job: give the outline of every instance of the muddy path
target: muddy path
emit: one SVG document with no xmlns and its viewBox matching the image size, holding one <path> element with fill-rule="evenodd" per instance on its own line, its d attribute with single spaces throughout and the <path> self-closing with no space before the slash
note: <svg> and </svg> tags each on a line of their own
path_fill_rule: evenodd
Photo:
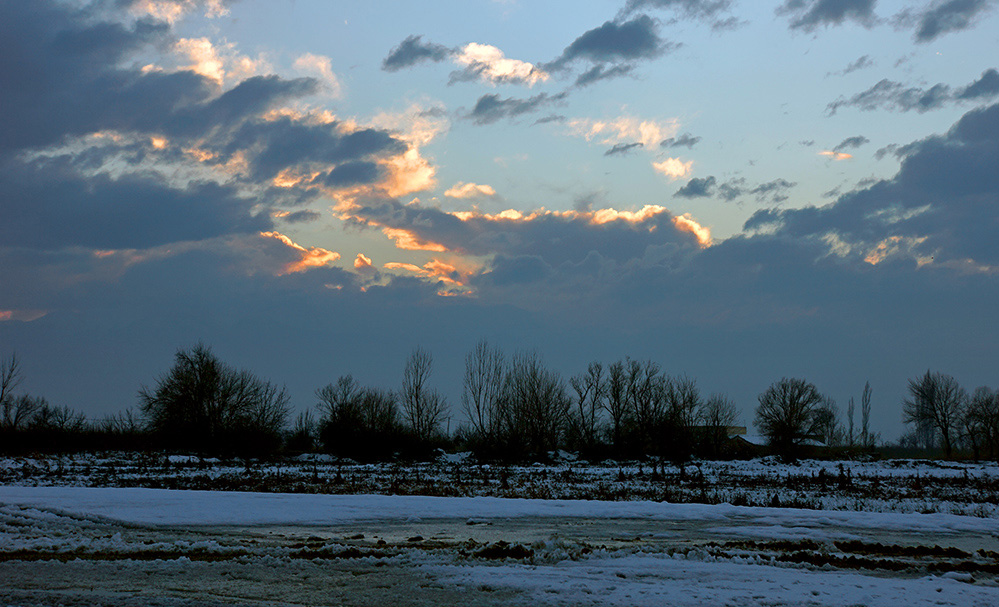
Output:
<svg viewBox="0 0 999 607">
<path fill-rule="evenodd" d="M 617 553 L 688 553 L 717 559 L 754 558 L 793 567 L 827 567 L 857 571 L 870 576 L 915 578 L 934 571 L 994 581 L 999 565 L 999 538 L 992 534 L 929 532 L 914 533 L 813 521 L 806 525 L 754 516 L 709 520 L 654 521 L 641 519 L 523 517 L 478 519 L 439 518 L 376 520 L 333 525 L 209 526 L 142 526 L 24 507 L 6 507 L 0 518 L 6 548 L 0 550 L 0 604 L 9 605 L 506 605 L 532 603 L 515 589 L 453 585 L 439 575 L 441 565 L 488 567 L 513 564 L 538 566 Z"/>
</svg>

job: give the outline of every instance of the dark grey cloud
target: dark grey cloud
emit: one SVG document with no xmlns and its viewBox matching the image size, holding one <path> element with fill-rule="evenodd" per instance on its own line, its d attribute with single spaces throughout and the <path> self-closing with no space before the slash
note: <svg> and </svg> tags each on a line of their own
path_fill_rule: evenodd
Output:
<svg viewBox="0 0 999 607">
<path fill-rule="evenodd" d="M 270 180 L 283 169 L 321 165 L 327 172 L 321 177 L 328 185 L 367 184 L 382 178 L 376 160 L 403 153 L 408 147 L 384 131 L 286 119 L 262 120 L 259 115 L 285 102 L 317 92 L 317 81 L 311 78 L 285 79 L 272 75 L 248 77 L 223 93 L 216 83 L 186 69 L 171 73 L 138 69 L 140 53 L 170 47 L 174 41 L 169 25 L 145 19 L 117 21 L 122 4 L 96 3 L 77 7 L 56 3 L 0 3 L 0 22 L 11 27 L 0 42 L 0 102 L 6 116 L 0 125 L 0 193 L 5 215 L 0 246 L 53 248 L 144 249 L 272 229 L 266 207 L 302 205 L 312 196 L 295 188 L 272 189 Z M 231 185 L 174 179 L 171 175 L 179 166 L 194 170 L 226 163 L 238 155 L 250 168 Z M 113 130 L 116 136 L 80 139 L 81 135 Z M 197 148 L 203 156 L 201 165 L 191 159 L 190 148 Z M 150 143 L 151 137 L 161 138 L 158 147 Z"/>
<path fill-rule="evenodd" d="M 490 124 L 506 118 L 513 118 L 540 110 L 563 99 L 567 95 L 563 93 L 551 95 L 545 93 L 541 93 L 525 99 L 509 98 L 502 98 L 497 94 L 487 94 L 479 98 L 474 107 L 467 117 L 477 124 L 481 125 Z"/>
<path fill-rule="evenodd" d="M 709 185 L 710 189 L 706 191 L 708 195 L 716 196 L 720 199 L 729 202 L 736 200 L 745 196 L 753 196 L 759 202 L 769 202 L 773 204 L 778 204 L 788 199 L 788 191 L 798 184 L 781 178 L 754 185 L 750 183 L 743 177 L 729 179 L 718 184 L 712 177 Z M 713 188 L 717 184 L 717 190 Z"/>
<path fill-rule="evenodd" d="M 631 74 L 634 70 L 635 66 L 630 64 L 609 66 L 601 64 L 598 64 L 587 70 L 578 76 L 574 84 L 576 87 L 584 87 L 595 83 L 602 80 L 610 79 L 625 76 Z"/>
<path fill-rule="evenodd" d="M 94 249 L 144 249 L 170 243 L 206 239 L 228 234 L 251 233 L 272 228 L 272 224 L 266 213 L 252 214 L 251 209 L 257 201 L 242 197 L 235 186 L 225 186 L 212 183 L 194 183 L 182 188 L 173 187 L 154 175 L 129 173 L 115 179 L 104 174 L 81 175 L 66 157 L 25 162 L 12 159 L 0 166 L 0 179 L 3 195 L 4 221 L 0 223 L 0 243 L 5 247 L 52 249 L 83 247 Z"/>
<path fill-rule="evenodd" d="M 827 112 L 833 116 L 839 109 L 846 107 L 855 107 L 863 111 L 871 111 L 881 109 L 903 112 L 914 111 L 921 113 L 937 109 L 954 102 L 988 100 L 999 95 L 999 72 L 992 68 L 985 71 L 979 79 L 954 91 L 949 85 L 938 83 L 929 88 L 907 86 L 899 82 L 883 79 L 868 89 L 856 94 L 849 98 L 841 98 L 828 104 Z"/>
<path fill-rule="evenodd" d="M 369 128 L 347 131 L 337 122 L 318 125 L 304 123 L 286 117 L 273 120 L 253 120 L 244 123 L 227 138 L 218 143 L 223 154 L 218 161 L 224 162 L 238 151 L 246 156 L 255 179 L 262 180 L 270 179 L 286 168 L 297 165 L 314 163 L 333 164 L 346 163 L 399 154 L 405 151 L 406 145 L 385 131 Z M 376 177 L 372 173 L 370 181 L 375 181 Z"/>
<path fill-rule="evenodd" d="M 699 18 L 714 19 L 720 13 L 729 10 L 733 4 L 732 0 L 628 0 L 621 14 L 628 15 L 642 10 L 657 9 L 673 10 L 683 17 L 690 18 Z"/>
<path fill-rule="evenodd" d="M 319 220 L 322 216 L 319 212 L 311 210 L 303 210 L 289 213 L 280 218 L 287 223 L 307 223 Z"/>
<path fill-rule="evenodd" d="M 744 23 L 736 17 L 723 15 L 735 4 L 732 0 L 629 0 L 619 14 L 620 17 L 626 17 L 637 12 L 656 10 L 670 11 L 675 16 L 674 20 L 682 19 L 703 21 L 710 24 L 713 30 L 720 31 L 736 29 Z"/>
<path fill-rule="evenodd" d="M 790 20 L 790 28 L 810 32 L 820 27 L 838 26 L 848 21 L 854 22 L 867 27 L 873 26 L 878 20 L 873 10 L 877 0 L 787 0 L 775 10 L 778 16 L 787 16 Z"/>
<path fill-rule="evenodd" d="M 546 116 L 542 117 L 536 120 L 534 124 L 561 123 L 565 122 L 568 118 L 564 115 L 553 114 Z"/>
<path fill-rule="evenodd" d="M 606 64 L 621 65 L 655 58 L 674 48 L 675 44 L 661 38 L 658 33 L 658 26 L 655 20 L 646 15 L 640 15 L 628 21 L 608 21 L 599 27 L 586 31 L 564 49 L 559 57 L 543 67 L 550 71 L 558 71 L 566 69 L 569 65 L 581 60 L 596 64 Z M 605 78 L 608 72 L 603 72 Z"/>
<path fill-rule="evenodd" d="M 401 42 L 397 47 L 393 48 L 383 61 L 382 68 L 387 71 L 397 71 L 424 62 L 440 62 L 445 60 L 452 54 L 452 50 L 442 45 L 434 43 L 422 43 L 422 36 L 412 35 Z"/>
<path fill-rule="evenodd" d="M 693 136 L 689 133 L 684 133 L 674 138 L 667 138 L 660 142 L 660 147 L 669 149 L 683 147 L 691 149 L 702 139 L 698 135 L 697 137 Z"/>
<path fill-rule="evenodd" d="M 479 256 L 504 255 L 510 258 L 536 256 L 555 269 L 565 263 L 580 264 L 591 251 L 597 251 L 604 258 L 619 263 L 645 259 L 649 249 L 658 249 L 682 256 L 699 248 L 693 233 L 678 228 L 669 212 L 662 212 L 637 221 L 618 220 L 594 224 L 589 216 L 570 215 L 550 213 L 540 215 L 530 220 L 515 220 L 475 216 L 461 220 L 436 208 L 404 203 L 394 199 L 375 198 L 362 201 L 360 207 L 351 211 L 354 225 L 406 229 L 423 241 L 437 243 L 456 253 Z"/>
<path fill-rule="evenodd" d="M 871 111 L 879 109 L 884 109 L 903 112 L 914 111 L 921 113 L 941 108 L 953 98 L 949 86 L 944 84 L 937 84 L 927 89 L 919 87 L 909 87 L 901 83 L 883 79 L 870 88 L 854 95 L 848 99 L 842 98 L 827 104 L 827 113 L 832 116 L 840 109 L 844 107 L 855 107 L 863 111 Z"/>
<path fill-rule="evenodd" d="M 844 69 L 837 72 L 831 72 L 827 75 L 845 75 L 874 66 L 874 62 L 869 55 L 864 55 L 847 65 Z"/>
<path fill-rule="evenodd" d="M 943 35 L 972 28 L 990 10 L 996 5 L 992 0 L 944 0 L 935 2 L 916 16 L 917 23 L 914 35 L 916 42 L 921 43 L 930 42 Z"/>
<path fill-rule="evenodd" d="M 693 198 L 712 197 L 716 183 L 716 179 L 713 175 L 703 178 L 694 178 L 689 181 L 676 192 L 676 196 L 684 198 Z"/>
<path fill-rule="evenodd" d="M 988 99 L 999 95 L 999 71 L 993 68 L 985 71 L 979 79 L 956 92 L 955 98 L 962 100 L 967 100 Z"/>
<path fill-rule="evenodd" d="M 831 149 L 835 152 L 840 152 L 847 149 L 857 149 L 871 141 L 862 135 L 858 135 L 856 136 L 848 137 Z"/>
<path fill-rule="evenodd" d="M 627 154 L 634 150 L 634 149 L 643 147 L 642 142 L 635 142 L 633 143 L 620 143 L 616 144 L 604 152 L 604 156 L 623 155 Z"/>
<path fill-rule="evenodd" d="M 478 280 L 480 284 L 484 282 L 496 286 L 505 287 L 536 282 L 550 276 L 555 271 L 543 259 L 537 256 L 525 255 L 514 257 L 509 257 L 505 255 L 497 255 L 493 261 L 489 270 L 480 275 Z"/>
<path fill-rule="evenodd" d="M 843 196 L 833 204 L 823 207 L 759 212 L 747 221 L 747 227 L 776 226 L 781 234 L 796 238 L 817 238 L 830 233 L 854 247 L 862 258 L 881 244 L 889 250 L 901 248 L 904 257 L 932 257 L 936 263 L 968 264 L 975 266 L 999 267 L 999 250 L 994 243 L 996 203 L 999 198 L 999 139 L 999 108 L 999 104 L 969 111 L 945 135 L 933 136 L 906 146 L 899 171 L 895 176 Z"/>
</svg>

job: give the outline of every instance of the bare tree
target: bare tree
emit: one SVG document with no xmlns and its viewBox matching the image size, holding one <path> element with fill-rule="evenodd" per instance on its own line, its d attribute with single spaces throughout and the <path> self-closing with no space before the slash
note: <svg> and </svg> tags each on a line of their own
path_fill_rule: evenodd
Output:
<svg viewBox="0 0 999 607">
<path fill-rule="evenodd" d="M 627 369 L 627 392 L 629 407 L 629 416 L 634 425 L 636 448 L 644 454 L 657 454 L 668 422 L 668 404 L 666 397 L 668 378 L 661 374 L 661 366 L 650 359 L 644 363 L 629 359 Z"/>
<path fill-rule="evenodd" d="M 628 412 L 628 405 L 627 374 L 623 362 L 618 361 L 608 366 L 608 376 L 606 386 L 606 398 L 603 404 L 611 419 L 611 435 L 612 443 L 616 451 L 620 450 L 622 443 L 622 436 Z"/>
<path fill-rule="evenodd" d="M 694 429 L 700 421 L 701 398 L 694 380 L 685 376 L 664 379 L 663 385 L 665 390 L 666 414 L 664 429 L 669 435 L 661 437 L 658 449 L 666 454 L 676 463 L 685 462 L 693 454 L 694 440 Z"/>
<path fill-rule="evenodd" d="M 512 454 L 544 454 L 558 447 L 564 428 L 571 400 L 566 392 L 565 383 L 559 374 L 546 368 L 534 352 L 515 354 L 506 374 L 499 409 L 500 414 L 501 434 Z"/>
<path fill-rule="evenodd" d="M 481 439 L 492 441 L 496 438 L 498 418 L 497 407 L 503 384 L 504 366 L 504 355 L 498 348 L 491 348 L 484 339 L 476 344 L 475 348 L 466 355 L 465 373 L 463 383 L 462 406 L 472 426 L 473 432 Z"/>
<path fill-rule="evenodd" d="M 999 457 L 999 394 L 983 385 L 975 390 L 967 405 L 962 416 L 961 423 L 962 437 L 972 450 L 976 461 L 983 452 L 987 457 L 994 458 Z"/>
<path fill-rule="evenodd" d="M 814 385 L 802 379 L 783 378 L 773 384 L 758 397 L 759 404 L 756 411 L 755 425 L 768 439 L 771 446 L 783 456 L 793 456 L 796 448 L 806 440 L 814 436 L 816 429 L 816 411 L 823 398 Z"/>
<path fill-rule="evenodd" d="M 73 410 L 66 406 L 50 406 L 44 400 L 30 421 L 30 428 L 34 430 L 65 432 L 69 433 L 84 431 L 86 424 L 85 414 Z"/>
<path fill-rule="evenodd" d="M 736 424 L 738 415 L 735 403 L 724 396 L 719 394 L 713 394 L 701 404 L 700 417 L 705 428 L 705 434 L 704 438 L 706 449 L 711 456 L 715 457 L 719 456 L 728 437 L 728 429 Z"/>
<path fill-rule="evenodd" d="M 834 400 L 827 398 L 823 398 L 819 405 L 815 410 L 814 415 L 815 416 L 814 431 L 817 436 L 825 445 L 830 446 L 838 445 L 841 441 L 842 432 L 838 419 L 838 409 Z"/>
<path fill-rule="evenodd" d="M 319 437 L 327 451 L 345 456 L 358 457 L 369 457 L 391 453 L 397 441 L 400 425 L 396 398 L 392 392 L 369 388 L 362 388 L 351 375 L 343 375 L 335 382 L 317 390 L 318 407 L 323 414 L 320 424 Z"/>
<path fill-rule="evenodd" d="M 853 397 L 851 397 L 848 402 L 847 411 L 847 420 L 848 424 L 846 440 L 848 446 L 852 447 L 855 441 L 854 424 L 855 402 Z"/>
<path fill-rule="evenodd" d="M 168 373 L 159 379 L 154 391 L 142 386 L 139 392 L 140 407 L 148 420 L 150 428 L 172 446 L 213 451 L 227 450 L 258 451 L 277 447 L 287 419 L 289 398 L 285 389 L 258 378 L 248 371 L 236 370 L 219 360 L 206 345 L 199 344 L 189 350 L 179 350 L 175 356 L 175 364 Z"/>
<path fill-rule="evenodd" d="M 23 378 L 21 374 L 20 365 L 15 353 L 12 353 L 9 358 L 0 362 L 0 403 L 5 403 L 8 399 L 12 397 L 13 392 L 20 384 Z"/>
<path fill-rule="evenodd" d="M 575 406 L 572 410 L 571 425 L 581 445 L 585 448 L 591 448 L 596 444 L 600 412 L 604 407 L 607 389 L 603 366 L 600 362 L 591 362 L 586 373 L 575 376 L 570 379 L 570 384 L 576 395 Z"/>
<path fill-rule="evenodd" d="M 7 395 L 0 405 L 0 429 L 16 432 L 25 429 L 43 407 L 47 407 L 47 401 L 43 398 L 24 394 L 17 396 Z"/>
<path fill-rule="evenodd" d="M 960 422 L 962 410 L 967 400 L 967 394 L 953 377 L 939 373 L 932 373 L 928 370 L 921 378 L 909 380 L 909 389 L 910 397 L 903 402 L 903 418 L 905 423 L 913 423 L 925 433 L 933 433 L 942 440 L 946 458 L 951 457 L 956 430 Z"/>
<path fill-rule="evenodd" d="M 871 433 L 869 424 L 870 420 L 872 392 L 869 381 L 866 381 L 861 400 L 861 445 L 865 448 L 870 448 L 874 446 L 875 438 Z"/>
<path fill-rule="evenodd" d="M 447 409 L 446 401 L 437 391 L 426 386 L 432 371 L 432 355 L 418 346 L 410 356 L 405 367 L 400 398 L 404 418 L 418 440 L 425 441 L 433 437 L 446 417 Z"/>
</svg>

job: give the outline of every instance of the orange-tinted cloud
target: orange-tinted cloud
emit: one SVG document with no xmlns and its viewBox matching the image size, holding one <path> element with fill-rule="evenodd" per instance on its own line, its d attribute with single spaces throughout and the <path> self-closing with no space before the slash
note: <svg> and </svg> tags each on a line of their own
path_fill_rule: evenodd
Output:
<svg viewBox="0 0 999 607">
<path fill-rule="evenodd" d="M 463 182 L 459 182 L 444 192 L 444 195 L 451 198 L 464 199 L 486 197 L 492 197 L 496 195 L 495 189 L 490 185 Z"/>
<path fill-rule="evenodd" d="M 358 270 L 367 270 L 373 268 L 372 264 L 371 259 L 364 255 L 365 254 L 358 253 L 354 261 L 354 268 Z"/>
<path fill-rule="evenodd" d="M 424 240 L 413 231 L 407 229 L 383 227 L 382 231 L 389 239 L 394 240 L 397 248 L 408 250 L 421 250 L 437 252 L 442 252 L 447 251 L 447 248 L 441 244 Z"/>
<path fill-rule="evenodd" d="M 656 162 L 652 163 L 653 168 L 658 172 L 668 177 L 672 180 L 676 180 L 686 177 L 691 173 L 693 161 L 683 161 L 678 158 L 667 158 L 660 162 Z"/>
<path fill-rule="evenodd" d="M 839 152 L 828 150 L 818 152 L 819 156 L 820 155 L 829 157 L 834 160 L 845 160 L 850 159 L 853 157 L 851 154 L 843 152 Z"/>
<path fill-rule="evenodd" d="M 30 322 L 38 319 L 46 315 L 49 311 L 41 310 L 25 310 L 0 310 L 0 322 L 11 321 Z"/>
<path fill-rule="evenodd" d="M 433 278 L 454 285 L 459 286 L 464 285 L 464 279 L 456 266 L 448 263 L 436 258 L 435 258 L 421 267 L 414 264 L 401 262 L 391 262 L 384 264 L 384 268 L 391 270 L 401 270 L 413 273 L 426 278 Z"/>
<path fill-rule="evenodd" d="M 340 254 L 320 247 L 304 247 L 294 242 L 287 236 L 275 231 L 269 232 L 259 232 L 261 236 L 278 240 L 298 254 L 299 259 L 286 264 L 278 274 L 282 275 L 304 271 L 313 267 L 322 267 L 340 259 Z"/>
</svg>

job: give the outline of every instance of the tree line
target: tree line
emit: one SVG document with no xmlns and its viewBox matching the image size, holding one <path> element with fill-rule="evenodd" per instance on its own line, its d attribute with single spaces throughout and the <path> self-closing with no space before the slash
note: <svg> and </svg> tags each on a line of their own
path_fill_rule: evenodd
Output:
<svg viewBox="0 0 999 607">
<path fill-rule="evenodd" d="M 433 356 L 417 347 L 406 360 L 398 390 L 362 386 L 348 374 L 316 390 L 314 407 L 290 420 L 290 398 L 285 388 L 222 362 L 204 343 L 176 352 L 173 366 L 152 385 L 138 390 L 138 409 L 92 422 L 67 407 L 52 407 L 42 398 L 15 393 L 21 379 L 20 363 L 14 355 L 0 364 L 0 451 L 155 448 L 227 455 L 261 456 L 281 452 L 324 451 L 338 456 L 364 460 L 427 456 L 439 448 L 470 450 L 482 459 L 511 461 L 544 458 L 561 448 L 589 458 L 652 458 L 661 462 L 683 463 L 694 457 L 713 458 L 737 456 L 741 453 L 731 439 L 739 422 L 737 405 L 723 394 L 703 395 L 692 377 L 668 374 L 657 361 L 627 358 L 609 363 L 591 362 L 584 371 L 567 379 L 545 365 L 537 352 L 519 352 L 511 356 L 482 340 L 466 355 L 460 406 L 465 422 L 452 429 L 451 406 L 432 384 Z M 872 389 L 867 383 L 860 398 L 860 421 L 855 425 L 855 403 L 851 397 L 843 417 L 835 404 L 804 379 L 781 378 L 759 395 L 753 423 L 771 452 L 793 459 L 817 444 L 869 452 L 881 438 L 870 429 Z M 904 419 L 916 428 L 902 440 L 926 448 L 941 447 L 948 458 L 959 448 L 979 457 L 999 458 L 999 396 L 989 388 L 978 388 L 970 398 L 951 377 L 931 372 L 909 382 L 910 397 L 903 404 Z"/>
</svg>

